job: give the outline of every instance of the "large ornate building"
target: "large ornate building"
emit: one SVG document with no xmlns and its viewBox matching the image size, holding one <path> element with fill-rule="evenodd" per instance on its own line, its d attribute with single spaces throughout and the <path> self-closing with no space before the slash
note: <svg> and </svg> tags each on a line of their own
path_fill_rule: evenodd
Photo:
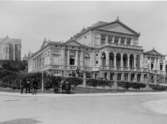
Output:
<svg viewBox="0 0 167 124">
<path fill-rule="evenodd" d="M 21 40 L 19 39 L 10 38 L 7 36 L 4 38 L 0 38 L 0 60 L 9 60 L 20 61 L 21 59 Z"/>
<path fill-rule="evenodd" d="M 101 78 L 109 80 L 118 81 L 118 80 L 134 82 L 148 82 L 148 81 L 156 83 L 162 81 L 163 83 L 166 72 L 165 60 L 165 56 L 161 54 L 154 49 L 144 53 L 142 46 L 139 46 L 139 38 L 140 34 L 135 31 L 124 24 L 117 19 L 116 21 L 112 22 L 99 22 L 83 30 L 64 43 L 45 40 L 44 41 L 40 49 L 35 53 L 31 57 L 28 62 L 28 72 L 40 72 L 44 71 L 54 75 L 65 76 L 69 76 L 77 74 L 76 71 L 79 71 L 81 75 L 86 73 L 87 77 L 94 78 Z"/>
</svg>

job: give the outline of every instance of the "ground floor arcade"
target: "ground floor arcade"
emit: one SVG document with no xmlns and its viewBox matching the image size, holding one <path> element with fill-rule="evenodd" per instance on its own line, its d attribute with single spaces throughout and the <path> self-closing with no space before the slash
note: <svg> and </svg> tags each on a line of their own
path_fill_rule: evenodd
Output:
<svg viewBox="0 0 167 124">
<path fill-rule="evenodd" d="M 77 72 L 77 70 L 48 70 L 50 71 L 46 71 L 50 74 L 57 76 L 70 77 L 68 76 L 87 78 L 99 79 L 115 81 L 124 81 L 131 82 L 148 83 L 155 83 L 153 84 L 160 83 L 165 83 L 166 81 L 165 75 L 159 75 L 159 74 L 140 71 L 111 71 L 107 70 L 105 71 L 96 71 L 94 72 L 90 71 L 86 71 L 82 72 L 83 71 Z"/>
</svg>

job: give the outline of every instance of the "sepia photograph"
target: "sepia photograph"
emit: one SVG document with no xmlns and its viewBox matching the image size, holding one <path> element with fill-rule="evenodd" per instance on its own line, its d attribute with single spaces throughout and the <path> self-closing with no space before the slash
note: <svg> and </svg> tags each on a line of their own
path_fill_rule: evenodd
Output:
<svg viewBox="0 0 167 124">
<path fill-rule="evenodd" d="M 45 0 L 0 0 L 0 124 L 163 124 L 167 123 L 167 13 L 167 1 L 67 1 Z"/>
</svg>

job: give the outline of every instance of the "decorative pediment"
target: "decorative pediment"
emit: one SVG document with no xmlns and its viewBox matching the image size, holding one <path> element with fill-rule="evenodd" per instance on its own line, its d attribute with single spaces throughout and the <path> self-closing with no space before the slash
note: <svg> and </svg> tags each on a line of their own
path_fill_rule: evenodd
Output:
<svg viewBox="0 0 167 124">
<path fill-rule="evenodd" d="M 78 47 L 83 46 L 81 44 L 74 40 L 70 40 L 70 41 L 65 42 L 65 45 L 71 46 L 75 46 Z"/>
<path fill-rule="evenodd" d="M 41 48 L 44 48 L 48 43 L 48 42 L 45 38 L 41 46 Z"/>
<path fill-rule="evenodd" d="M 126 34 L 133 35 L 137 35 L 138 37 L 139 34 L 127 26 L 122 23 L 118 21 L 114 21 L 116 22 L 105 24 L 107 25 L 102 26 L 96 29 L 99 29 L 97 30 L 109 31 L 113 32 Z"/>
<path fill-rule="evenodd" d="M 160 56 L 164 56 L 162 54 L 157 51 L 153 48 L 153 49 L 144 53 L 145 55 L 149 55 Z"/>
</svg>

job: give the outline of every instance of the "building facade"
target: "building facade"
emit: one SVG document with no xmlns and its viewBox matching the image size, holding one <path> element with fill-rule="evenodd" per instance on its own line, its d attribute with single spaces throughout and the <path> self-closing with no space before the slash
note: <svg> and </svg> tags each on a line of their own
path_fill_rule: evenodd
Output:
<svg viewBox="0 0 167 124">
<path fill-rule="evenodd" d="M 20 61 L 21 59 L 21 41 L 20 39 L 10 38 L 7 36 L 4 38 L 0 38 L 0 60 L 7 60 Z"/>
<path fill-rule="evenodd" d="M 54 75 L 61 76 L 66 76 L 77 75 L 76 71 L 79 71 L 81 75 L 86 74 L 90 78 L 102 78 L 108 80 L 119 81 L 142 82 L 150 82 L 157 83 L 159 77 L 163 80 L 166 74 L 165 56 L 161 54 L 154 49 L 146 52 L 144 52 L 143 47 L 139 45 L 139 40 L 140 34 L 135 31 L 124 24 L 118 19 L 113 22 L 99 22 L 87 28 L 82 30 L 67 41 L 63 43 L 44 40 L 40 50 L 33 54 L 30 58 L 28 62 L 28 72 L 42 72 L 44 71 Z"/>
</svg>

